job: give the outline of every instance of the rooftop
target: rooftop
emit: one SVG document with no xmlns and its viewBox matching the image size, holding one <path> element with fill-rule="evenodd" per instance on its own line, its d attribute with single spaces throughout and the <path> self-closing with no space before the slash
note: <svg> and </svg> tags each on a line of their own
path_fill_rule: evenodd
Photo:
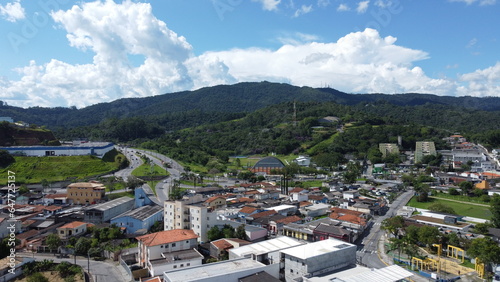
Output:
<svg viewBox="0 0 500 282">
<path fill-rule="evenodd" d="M 124 217 L 129 217 L 142 221 L 152 216 L 160 211 L 163 211 L 163 208 L 161 206 L 153 205 L 155 206 L 151 206 L 147 205 L 149 206 L 143 206 L 136 209 L 131 210 L 123 214 L 116 216 L 111 220 Z"/>
<path fill-rule="evenodd" d="M 134 201 L 134 199 L 129 197 L 124 196 L 104 203 L 94 205 L 87 208 L 87 210 L 97 210 L 104 211 L 112 208 L 125 203 Z"/>
<path fill-rule="evenodd" d="M 142 242 L 145 245 L 149 247 L 158 245 L 171 243 L 185 240 L 194 239 L 198 238 L 198 235 L 195 234 L 193 230 L 177 229 L 173 229 L 175 230 L 170 230 L 162 231 L 137 237 L 136 238 L 137 240 Z"/>
<path fill-rule="evenodd" d="M 349 248 L 353 248 L 354 253 L 357 247 L 352 244 L 343 241 L 330 238 L 326 240 L 320 241 L 299 246 L 284 250 L 281 252 L 300 259 L 305 259 L 318 256 L 329 253 L 336 252 L 342 249 Z"/>
<path fill-rule="evenodd" d="M 305 244 L 304 242 L 300 242 L 290 237 L 282 236 L 277 238 L 264 241 L 244 246 L 237 248 L 232 249 L 230 252 L 240 257 L 242 257 L 248 254 L 262 254 L 269 253 Z"/>
<path fill-rule="evenodd" d="M 197 250 L 193 249 L 189 249 L 189 250 L 178 251 L 174 252 L 168 252 L 162 253 L 163 258 L 156 259 L 149 261 L 154 265 L 160 265 L 177 261 L 188 260 L 197 259 L 195 258 L 203 259 L 203 255 L 200 254 Z"/>
<path fill-rule="evenodd" d="M 319 277 L 315 277 L 309 278 L 305 281 L 312 282 L 363 282 L 367 281 L 388 282 L 393 282 L 400 281 L 406 278 L 413 276 L 414 274 L 396 265 L 392 265 L 379 269 L 371 269 L 366 267 L 358 266 L 341 271 Z"/>
<path fill-rule="evenodd" d="M 61 228 L 59 229 L 67 228 L 71 228 L 71 229 L 82 226 L 83 225 L 87 225 L 87 223 L 78 221 L 73 221 L 75 222 L 68 223 L 58 228 Z"/>
</svg>

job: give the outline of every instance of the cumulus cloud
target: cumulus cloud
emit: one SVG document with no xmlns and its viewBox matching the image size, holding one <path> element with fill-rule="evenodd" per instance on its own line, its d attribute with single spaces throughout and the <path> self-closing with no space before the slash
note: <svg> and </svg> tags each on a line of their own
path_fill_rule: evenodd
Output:
<svg viewBox="0 0 500 282">
<path fill-rule="evenodd" d="M 279 42 L 285 45 L 298 45 L 320 40 L 318 36 L 313 34 L 309 34 L 298 32 L 294 32 L 296 33 L 284 33 L 277 38 Z"/>
<path fill-rule="evenodd" d="M 457 90 L 457 94 L 462 95 L 475 96 L 479 97 L 490 96 L 500 96 L 500 62 L 497 62 L 494 66 L 472 72 L 473 73 L 464 74 L 459 77 L 461 81 L 466 82 L 466 85 L 460 86 Z"/>
<path fill-rule="evenodd" d="M 281 0 L 251 0 L 254 2 L 259 2 L 261 3 L 264 10 L 269 11 L 273 11 L 278 9 L 278 5 L 280 4 Z"/>
<path fill-rule="evenodd" d="M 370 93 L 380 92 L 387 93 L 416 92 L 446 94 L 453 88 L 454 83 L 443 79 L 434 79 L 427 77 L 421 68 L 412 66 L 414 62 L 428 58 L 428 53 L 395 45 L 396 38 L 390 36 L 382 38 L 376 30 L 367 29 L 362 32 L 350 33 L 334 43 L 320 43 L 314 42 L 297 45 L 285 45 L 276 50 L 256 48 L 246 49 L 236 49 L 218 52 L 208 52 L 200 56 L 201 61 L 211 58 L 217 58 L 223 61 L 229 68 L 229 74 L 239 81 L 257 81 L 266 80 L 284 82 L 288 82 L 295 85 L 305 85 L 318 87 L 326 83 L 344 91 Z"/>
<path fill-rule="evenodd" d="M 17 0 L 13 2 L 10 2 L 4 5 L 0 5 L 0 15 L 6 20 L 10 22 L 15 22 L 19 20 L 21 20 L 25 18 L 25 13 L 24 8 L 20 5 L 20 0 Z"/>
<path fill-rule="evenodd" d="M 350 9 L 348 5 L 346 4 L 340 4 L 337 9 L 337 11 L 342 11 L 340 12 L 345 11 L 349 11 Z"/>
<path fill-rule="evenodd" d="M 306 6 L 307 5 L 302 5 L 300 9 L 297 9 L 294 15 L 294 17 L 299 17 L 301 15 L 309 13 L 313 10 L 312 5 Z"/>
<path fill-rule="evenodd" d="M 362 14 L 366 12 L 368 8 L 369 4 L 370 1 L 363 1 L 359 2 L 357 7 L 356 10 L 359 14 Z"/>
<path fill-rule="evenodd" d="M 55 59 L 40 65 L 33 61 L 28 66 L 15 70 L 22 76 L 20 80 L 0 84 L 1 99 L 16 97 L 27 100 L 21 103 L 25 106 L 38 105 L 50 106 L 59 105 L 67 106 L 71 105 L 82 106 L 125 97 L 142 97 L 189 89 L 202 85 L 203 86 L 234 82 L 234 78 L 227 74 L 227 68 L 219 61 L 215 59 L 202 62 L 193 59 L 192 47 L 185 38 L 170 30 L 163 21 L 158 20 L 152 13 L 151 6 L 146 3 L 136 3 L 127 0 L 118 5 L 112 1 L 83 3 L 65 11 L 56 11 L 51 14 L 54 21 L 67 32 L 67 38 L 70 45 L 81 50 L 93 51 L 94 55 L 92 63 L 73 65 Z M 129 60 L 129 55 L 138 55 L 145 58 L 136 68 Z"/>
<path fill-rule="evenodd" d="M 319 7 L 326 7 L 330 5 L 330 0 L 318 0 L 317 5 Z"/>
</svg>

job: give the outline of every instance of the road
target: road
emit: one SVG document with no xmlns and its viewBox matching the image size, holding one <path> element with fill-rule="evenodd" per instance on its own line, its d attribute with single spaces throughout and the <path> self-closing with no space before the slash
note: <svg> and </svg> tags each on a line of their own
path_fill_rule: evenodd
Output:
<svg viewBox="0 0 500 282">
<path fill-rule="evenodd" d="M 82 267 L 86 271 L 88 272 L 88 267 L 90 262 L 90 273 L 93 277 L 95 281 L 129 281 L 131 279 L 121 265 L 117 262 L 99 261 L 89 260 L 81 256 L 77 256 L 76 260 L 76 264 Z M 73 255 L 68 258 L 57 258 L 52 254 L 44 254 L 25 252 L 23 253 L 18 253 L 17 256 L 28 257 L 34 257 L 38 262 L 45 259 L 52 260 L 57 263 L 65 261 L 71 263 L 75 262 Z"/>
<path fill-rule="evenodd" d="M 392 203 L 390 205 L 389 209 L 385 215 L 377 217 L 373 222 L 372 226 L 369 230 L 365 231 L 366 237 L 362 239 L 362 244 L 358 245 L 358 249 L 357 253 L 359 262 L 367 265 L 367 267 L 376 268 L 378 269 L 386 266 L 386 264 L 380 259 L 378 247 L 380 238 L 384 235 L 385 231 L 380 229 L 381 224 L 384 219 L 395 216 L 398 210 L 406 204 L 412 197 L 414 192 L 411 190 L 405 192 L 401 195 Z"/>
</svg>

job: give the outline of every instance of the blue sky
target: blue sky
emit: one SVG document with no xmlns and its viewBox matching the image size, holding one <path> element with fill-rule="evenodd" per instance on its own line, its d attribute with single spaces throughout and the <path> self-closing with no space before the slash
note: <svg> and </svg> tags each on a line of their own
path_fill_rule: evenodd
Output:
<svg viewBox="0 0 500 282">
<path fill-rule="evenodd" d="M 231 84 L 244 81 L 266 81 L 284 82 L 299 86 L 321 87 L 326 85 L 350 93 L 404 93 L 413 92 L 455 96 L 500 96 L 500 4 L 495 0 L 273 0 L 166 0 L 140 1 L 0 0 L 0 83 L 0 100 L 16 106 L 75 106 L 80 107 L 127 97 L 142 97 L 221 84 Z"/>
</svg>

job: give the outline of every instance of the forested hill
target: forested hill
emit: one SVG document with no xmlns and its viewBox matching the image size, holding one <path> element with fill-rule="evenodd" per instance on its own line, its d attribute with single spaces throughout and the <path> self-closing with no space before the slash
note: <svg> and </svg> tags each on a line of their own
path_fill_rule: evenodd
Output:
<svg viewBox="0 0 500 282">
<path fill-rule="evenodd" d="M 252 112 L 268 106 L 291 101 L 306 101 L 323 102 L 330 101 L 347 105 L 355 105 L 366 102 L 370 103 L 382 101 L 395 105 L 408 106 L 431 104 L 489 111 L 500 110 L 500 98 L 449 97 L 426 94 L 397 94 L 393 95 L 381 94 L 347 94 L 331 88 L 321 88 L 299 87 L 286 84 L 263 82 L 256 83 L 240 83 L 233 85 L 223 85 L 208 87 L 193 91 L 186 91 L 143 98 L 132 98 L 120 99 L 112 102 L 93 105 L 82 109 L 57 107 L 51 108 L 32 107 L 27 109 L 10 106 L 0 103 L 0 116 L 8 116 L 17 120 L 39 125 L 44 125 L 50 128 L 67 128 L 98 124 L 106 119 L 115 118 L 121 119 L 128 117 L 156 117 L 178 113 L 195 112 L 215 113 L 213 112 L 232 113 Z"/>
</svg>

